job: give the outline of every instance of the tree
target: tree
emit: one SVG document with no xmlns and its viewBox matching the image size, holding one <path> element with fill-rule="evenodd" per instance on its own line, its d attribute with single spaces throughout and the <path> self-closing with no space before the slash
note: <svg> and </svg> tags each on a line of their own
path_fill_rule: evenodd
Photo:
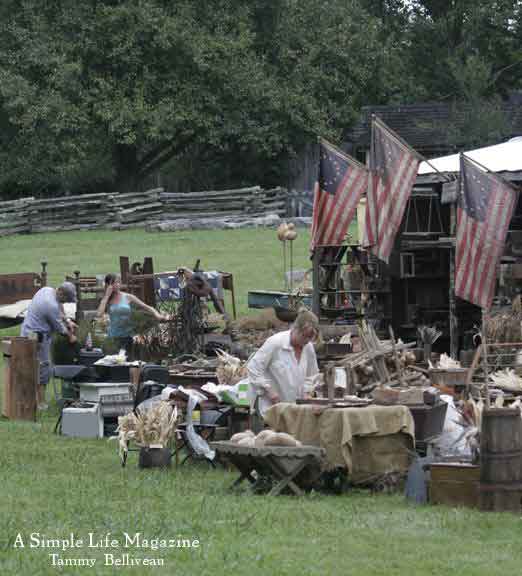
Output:
<svg viewBox="0 0 522 576">
<path fill-rule="evenodd" d="M 122 191 L 136 189 L 147 176 L 170 161 L 226 159 L 229 166 L 235 165 L 235 179 L 243 179 L 248 172 L 260 174 L 281 165 L 281 158 L 320 133 L 340 138 L 368 93 L 381 91 L 371 74 L 377 54 L 378 23 L 355 3 L 341 0 L 275 0 L 269 3 L 262 0 L 125 0 L 85 0 L 81 2 L 26 0 L 22 4 L 12 1 L 0 26 L 0 123 L 5 128 L 0 141 L 0 157 L 5 168 L 1 182 L 16 182 L 43 188 L 75 188 L 82 182 L 99 178 Z M 250 163 L 237 162 L 243 156 Z"/>
<path fill-rule="evenodd" d="M 487 82 L 482 82 L 480 95 L 485 98 L 497 95 L 506 95 L 510 90 L 522 88 L 522 37 L 521 33 L 522 2 L 518 0 L 484 0 L 480 2 L 473 0 L 418 0 L 413 3 L 412 18 L 408 36 L 411 47 L 408 51 L 409 67 L 416 75 L 427 96 L 433 99 L 458 98 L 464 97 L 459 76 L 454 74 L 457 70 L 466 68 L 468 73 L 475 69 L 481 76 L 483 68 L 470 65 L 471 58 L 489 68 L 490 74 Z"/>
</svg>

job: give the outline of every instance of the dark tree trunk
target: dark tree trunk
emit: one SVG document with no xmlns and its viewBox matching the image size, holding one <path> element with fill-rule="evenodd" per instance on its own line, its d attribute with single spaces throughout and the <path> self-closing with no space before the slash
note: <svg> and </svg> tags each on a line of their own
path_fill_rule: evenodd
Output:
<svg viewBox="0 0 522 576">
<path fill-rule="evenodd" d="M 140 182 L 137 150 L 135 146 L 116 144 L 113 150 L 115 173 L 115 185 L 118 192 L 132 192 L 139 191 L 139 186 Z"/>
</svg>

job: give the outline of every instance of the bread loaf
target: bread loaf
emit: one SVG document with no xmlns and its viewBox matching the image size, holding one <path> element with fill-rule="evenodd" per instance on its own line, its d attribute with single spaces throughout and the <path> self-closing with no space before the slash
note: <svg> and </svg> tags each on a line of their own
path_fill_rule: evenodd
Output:
<svg viewBox="0 0 522 576">
<path fill-rule="evenodd" d="M 261 447 L 265 445 L 266 439 L 270 438 L 270 437 L 276 433 L 271 430 L 263 430 L 256 436 L 255 441 L 255 446 L 257 447 Z"/>
<path fill-rule="evenodd" d="M 234 434 L 230 439 L 230 441 L 237 444 L 238 443 L 242 440 L 246 438 L 254 438 L 255 436 L 253 432 L 249 430 L 246 431 Z"/>
<path fill-rule="evenodd" d="M 302 444 L 289 434 L 281 432 L 282 433 L 274 433 L 270 436 L 265 439 L 265 446 L 277 446 L 298 447 Z"/>
<path fill-rule="evenodd" d="M 249 447 L 253 448 L 255 445 L 255 439 L 253 435 L 251 436 L 246 436 L 240 440 L 237 444 L 238 446 Z"/>
</svg>

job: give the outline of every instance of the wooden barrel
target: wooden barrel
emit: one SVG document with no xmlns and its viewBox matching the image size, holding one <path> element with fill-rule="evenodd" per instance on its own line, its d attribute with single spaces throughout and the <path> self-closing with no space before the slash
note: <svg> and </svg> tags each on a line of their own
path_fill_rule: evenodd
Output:
<svg viewBox="0 0 522 576">
<path fill-rule="evenodd" d="M 495 408 L 483 411 L 482 419 L 481 442 L 480 488 L 480 505 L 483 510 L 520 512 L 522 508 L 522 420 L 519 409 L 503 408 Z"/>
<path fill-rule="evenodd" d="M 3 415 L 10 419 L 36 420 L 37 397 L 39 382 L 39 366 L 37 356 L 37 341 L 22 337 L 15 337 L 2 343 L 3 352 L 6 371 L 4 382 L 4 404 Z"/>
</svg>

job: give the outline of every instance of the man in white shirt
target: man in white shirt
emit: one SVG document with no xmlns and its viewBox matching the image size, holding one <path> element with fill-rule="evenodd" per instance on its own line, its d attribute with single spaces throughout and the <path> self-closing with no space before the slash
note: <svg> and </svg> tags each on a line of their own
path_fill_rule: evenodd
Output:
<svg viewBox="0 0 522 576">
<path fill-rule="evenodd" d="M 258 410 L 262 416 L 268 408 L 279 402 L 295 402 L 297 398 L 303 397 L 311 391 L 314 379 L 318 372 L 318 365 L 313 343 L 319 335 L 319 322 L 316 316 L 304 308 L 298 315 L 291 329 L 269 337 L 248 363 L 247 367 L 250 387 L 250 402 L 253 407 L 258 398 Z"/>
</svg>

